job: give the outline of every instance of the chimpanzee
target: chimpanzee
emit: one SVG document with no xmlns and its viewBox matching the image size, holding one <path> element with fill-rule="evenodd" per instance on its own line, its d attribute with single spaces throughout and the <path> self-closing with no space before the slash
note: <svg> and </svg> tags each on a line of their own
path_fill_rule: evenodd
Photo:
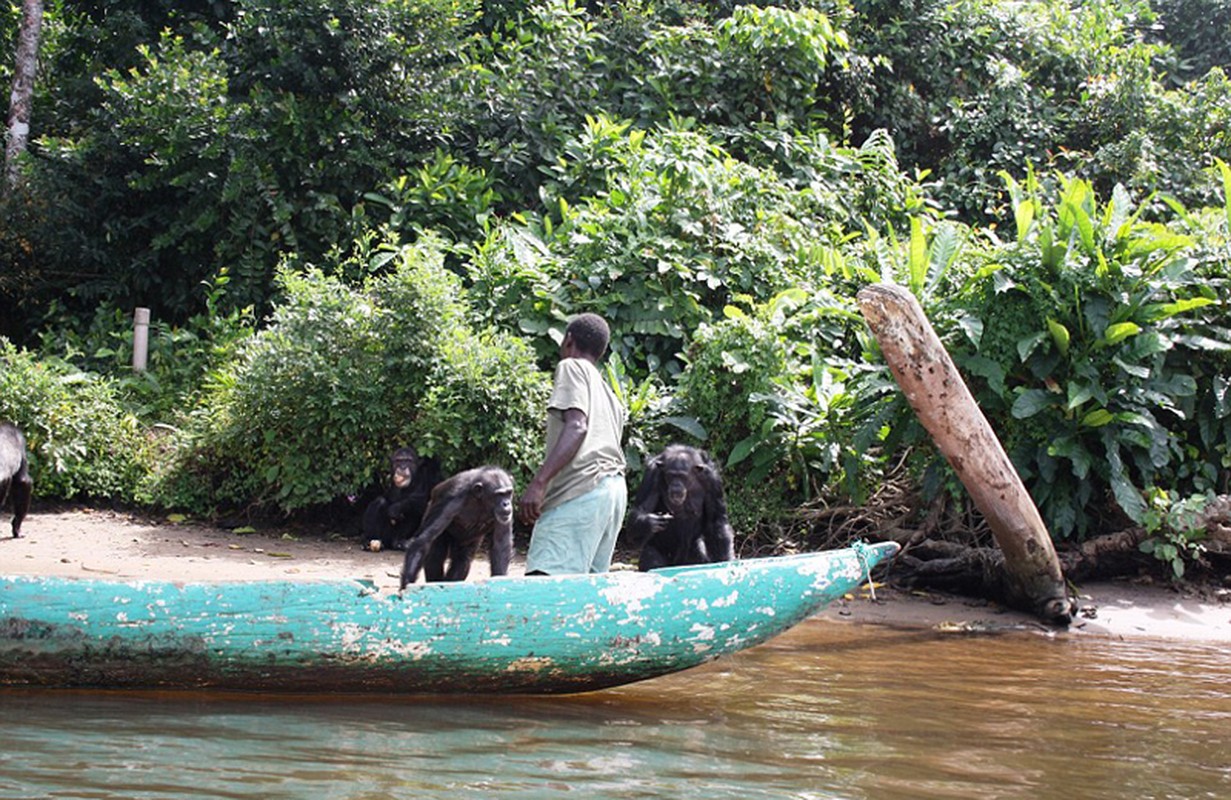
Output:
<svg viewBox="0 0 1231 800">
<path fill-rule="evenodd" d="M 430 500 L 432 490 L 442 479 L 440 466 L 435 458 L 421 457 L 412 446 L 397 448 L 391 455 L 391 484 L 385 493 L 371 501 L 364 513 L 363 522 L 364 543 L 379 539 L 382 548 L 402 549 L 419 527 Z"/>
<path fill-rule="evenodd" d="M 670 445 L 648 462 L 645 474 L 634 500 L 627 531 L 632 544 L 641 547 L 639 570 L 646 571 L 659 567 L 728 561 L 734 558 L 733 532 L 729 523 L 721 478 L 709 452 L 685 445 Z"/>
<path fill-rule="evenodd" d="M 12 528 L 12 538 L 19 537 L 22 524 L 28 512 L 32 495 L 32 480 L 29 474 L 28 457 L 24 436 L 16 426 L 4 421 L 0 426 L 0 509 L 11 496 L 13 513 Z"/>
<path fill-rule="evenodd" d="M 421 567 L 427 582 L 462 581 L 468 576 L 472 561 L 481 542 L 490 533 L 490 562 L 492 576 L 506 575 L 513 552 L 513 479 L 504 469 L 492 466 L 483 466 L 459 473 L 437 485 L 418 533 L 409 541 L 402 571 L 400 589 L 416 581 Z M 446 558 L 450 563 L 445 571 Z"/>
</svg>

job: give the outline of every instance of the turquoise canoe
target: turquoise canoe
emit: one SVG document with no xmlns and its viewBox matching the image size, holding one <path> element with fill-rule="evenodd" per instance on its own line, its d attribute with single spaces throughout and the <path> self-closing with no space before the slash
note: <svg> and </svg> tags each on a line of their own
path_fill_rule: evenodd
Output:
<svg viewBox="0 0 1231 800">
<path fill-rule="evenodd" d="M 546 577 L 504 577 L 461 583 L 415 584 L 400 593 L 377 592 L 369 583 L 288 581 L 184 583 L 0 576 L 0 686 L 123 688 L 207 688 L 288 692 L 491 693 L 561 693 L 589 691 L 673 673 L 754 646 L 792 627 L 868 579 L 870 570 L 898 551 L 892 542 L 823 552 L 653 571 Z"/>
</svg>

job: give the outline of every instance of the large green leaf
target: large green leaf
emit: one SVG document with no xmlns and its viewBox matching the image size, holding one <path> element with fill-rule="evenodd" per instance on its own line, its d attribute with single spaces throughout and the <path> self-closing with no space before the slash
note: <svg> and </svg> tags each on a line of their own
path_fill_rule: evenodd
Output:
<svg viewBox="0 0 1231 800">
<path fill-rule="evenodd" d="M 1106 330 L 1102 342 L 1109 346 L 1117 344 L 1124 340 L 1141 332 L 1142 330 L 1141 326 L 1132 322 L 1122 322 L 1109 325 Z"/>
<path fill-rule="evenodd" d="M 1071 339 L 1068 329 L 1061 323 L 1049 317 L 1047 321 L 1049 331 L 1061 355 L 1067 357 L 1069 352 L 1070 339 Z"/>
<path fill-rule="evenodd" d="M 1027 419 L 1050 407 L 1054 402 L 1053 396 L 1050 392 L 1040 389 L 1026 389 L 1014 401 L 1011 411 L 1013 417 L 1019 419 Z"/>
</svg>

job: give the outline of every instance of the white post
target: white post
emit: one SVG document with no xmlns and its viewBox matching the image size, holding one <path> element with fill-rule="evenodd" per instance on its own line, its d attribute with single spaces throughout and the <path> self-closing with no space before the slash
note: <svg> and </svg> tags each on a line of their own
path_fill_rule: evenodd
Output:
<svg viewBox="0 0 1231 800">
<path fill-rule="evenodd" d="M 148 351 L 148 331 L 150 319 L 150 309 L 139 307 L 135 309 L 134 318 L 133 351 L 133 371 L 141 372 L 146 371 Z"/>
</svg>

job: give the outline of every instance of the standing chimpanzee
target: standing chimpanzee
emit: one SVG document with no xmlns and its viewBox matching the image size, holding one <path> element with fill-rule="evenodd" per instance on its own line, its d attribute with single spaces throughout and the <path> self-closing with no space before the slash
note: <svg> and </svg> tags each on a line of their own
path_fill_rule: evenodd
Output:
<svg viewBox="0 0 1231 800">
<path fill-rule="evenodd" d="M 363 518 L 364 544 L 379 539 L 382 548 L 402 549 L 418 529 L 430 500 L 432 490 L 442 479 L 440 466 L 435 458 L 421 457 L 412 446 L 397 448 L 391 455 L 391 484 L 385 494 L 376 498 L 368 505 Z"/>
<path fill-rule="evenodd" d="M 29 474 L 28 457 L 24 436 L 16 426 L 3 421 L 0 425 L 0 509 L 11 495 L 13 512 L 12 529 L 12 538 L 19 538 L 22 523 L 28 512 L 32 495 L 32 480 Z"/>
<path fill-rule="evenodd" d="M 409 541 L 401 577 L 400 589 L 416 581 L 421 567 L 427 582 L 462 581 L 468 576 L 472 561 L 482 540 L 491 533 L 490 562 L 492 576 L 506 575 L 513 552 L 512 511 L 513 480 L 505 470 L 491 465 L 464 471 L 442 482 L 433 490 L 430 504 L 418 533 Z M 446 558 L 450 563 L 445 571 Z"/>
<path fill-rule="evenodd" d="M 683 445 L 670 445 L 649 462 L 632 508 L 627 530 L 631 544 L 641 547 L 639 570 L 646 571 L 659 567 L 728 561 L 734 558 L 733 532 L 728 520 L 723 486 L 717 468 L 706 451 Z"/>
</svg>

